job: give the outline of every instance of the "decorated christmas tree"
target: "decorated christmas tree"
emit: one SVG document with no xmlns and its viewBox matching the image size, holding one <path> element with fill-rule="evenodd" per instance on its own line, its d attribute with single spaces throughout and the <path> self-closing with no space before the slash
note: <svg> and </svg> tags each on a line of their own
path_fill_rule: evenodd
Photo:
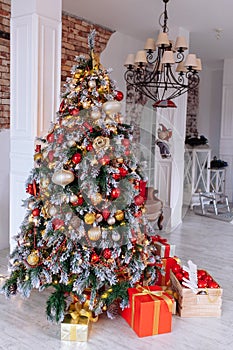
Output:
<svg viewBox="0 0 233 350">
<path fill-rule="evenodd" d="M 153 232 L 145 216 L 145 191 L 146 178 L 139 161 L 132 152 L 132 128 L 124 123 L 120 113 L 122 93 L 116 90 L 115 82 L 109 76 L 110 70 L 103 69 L 94 52 L 94 43 L 95 31 L 89 35 L 90 57 L 78 56 L 70 76 L 67 80 L 56 122 L 52 125 L 50 130 L 44 138 L 37 139 L 34 157 L 35 164 L 26 182 L 27 199 L 23 203 L 26 209 L 26 214 L 16 238 L 17 244 L 10 257 L 10 274 L 3 287 L 3 291 L 7 297 L 18 292 L 24 297 L 29 297 L 32 289 L 43 290 L 48 287 L 52 294 L 48 297 L 46 313 L 49 320 L 61 322 L 71 302 L 83 303 L 88 299 L 88 307 L 94 315 L 111 310 L 111 306 L 117 302 L 122 309 L 128 304 L 127 289 L 139 283 L 151 285 L 156 280 L 157 262 L 156 249 L 153 244 Z"/>
</svg>

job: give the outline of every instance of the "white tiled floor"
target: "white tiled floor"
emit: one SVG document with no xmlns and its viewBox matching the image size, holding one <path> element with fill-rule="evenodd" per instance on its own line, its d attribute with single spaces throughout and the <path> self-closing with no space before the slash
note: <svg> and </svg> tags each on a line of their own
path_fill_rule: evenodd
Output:
<svg viewBox="0 0 233 350">
<path fill-rule="evenodd" d="M 160 234 L 176 245 L 176 252 L 184 264 L 190 259 L 200 267 L 208 270 L 223 288 L 222 318 L 182 318 L 173 315 L 172 333 L 143 338 L 138 338 L 134 332 L 120 316 L 113 320 L 108 319 L 103 315 L 97 323 L 93 324 L 89 336 L 88 343 L 72 343 L 60 341 L 60 326 L 48 323 L 45 314 L 46 292 L 40 293 L 34 291 L 29 299 L 23 300 L 19 297 L 15 297 L 7 301 L 4 296 L 0 294 L 0 350 L 7 350 L 59 350 L 71 350 L 75 349 L 96 350 L 124 349 L 135 350 L 150 350 L 154 349 L 163 350 L 233 350 L 233 256 L 232 252 L 233 242 L 233 224 L 218 221 L 195 215 L 192 211 L 187 213 L 181 226 L 171 233 Z M 6 260 L 7 250 L 0 251 L 0 274 L 6 272 L 7 258 Z"/>
</svg>

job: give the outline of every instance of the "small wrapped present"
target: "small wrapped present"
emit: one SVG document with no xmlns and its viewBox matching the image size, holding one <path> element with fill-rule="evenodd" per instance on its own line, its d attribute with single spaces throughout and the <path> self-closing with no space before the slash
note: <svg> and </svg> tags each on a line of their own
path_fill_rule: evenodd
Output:
<svg viewBox="0 0 233 350">
<path fill-rule="evenodd" d="M 151 336 L 153 335 L 171 332 L 172 315 L 173 303 L 173 297 L 165 292 L 158 286 L 153 286 L 147 287 L 137 286 L 137 288 L 128 288 L 129 300 L 129 307 L 125 308 L 121 313 L 122 316 L 128 323 L 139 337 Z"/>
<path fill-rule="evenodd" d="M 177 264 L 177 262 L 180 262 L 180 260 L 178 257 L 174 256 L 174 257 L 163 258 L 161 259 L 162 267 L 162 272 L 158 271 L 158 278 L 156 284 L 157 285 L 162 286 L 166 286 L 169 284 L 170 280 L 170 272 L 173 267 L 173 266 Z"/>
<path fill-rule="evenodd" d="M 74 320 L 71 316 L 72 315 L 66 315 L 61 325 L 61 340 L 70 341 L 76 341 L 83 342 L 87 341 L 88 337 L 89 320 L 88 317 L 83 316 L 79 316 L 78 318 Z"/>
<path fill-rule="evenodd" d="M 157 235 L 152 237 L 153 242 L 157 249 L 158 253 L 161 257 L 162 258 L 174 257 L 175 255 L 175 245 L 170 245 L 172 244 L 168 243 L 166 238 L 162 238 L 161 236 Z"/>
<path fill-rule="evenodd" d="M 89 299 L 85 303 L 81 303 L 76 301 L 70 304 L 68 313 L 61 324 L 61 340 L 72 341 L 77 341 L 82 342 L 87 341 L 88 337 L 89 323 L 90 321 L 97 322 L 98 316 L 94 317 L 92 311 L 89 310 Z"/>
</svg>

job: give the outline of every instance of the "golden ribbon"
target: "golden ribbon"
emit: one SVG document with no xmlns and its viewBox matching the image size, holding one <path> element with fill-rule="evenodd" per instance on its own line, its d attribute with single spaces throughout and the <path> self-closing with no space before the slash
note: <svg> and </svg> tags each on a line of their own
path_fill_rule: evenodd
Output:
<svg viewBox="0 0 233 350">
<path fill-rule="evenodd" d="M 132 310 L 131 323 L 131 327 L 134 328 L 135 308 L 135 297 L 143 295 L 149 295 L 152 299 L 154 302 L 154 314 L 153 325 L 153 329 L 152 333 L 153 335 L 158 334 L 159 323 L 160 311 L 160 303 L 161 299 L 165 301 L 168 307 L 169 312 L 172 312 L 173 304 L 173 300 L 162 291 L 152 291 L 147 288 L 137 285 L 136 288 L 139 293 L 133 294 L 132 297 Z"/>
<path fill-rule="evenodd" d="M 93 318 L 93 313 L 89 308 L 89 300 L 88 300 L 84 302 L 86 303 L 80 304 L 82 303 L 76 302 L 71 304 L 70 307 L 69 313 L 71 317 L 72 318 L 71 323 L 75 324 L 79 323 L 80 316 L 87 317 L 89 321 L 93 322 L 97 322 L 98 320 L 98 316 L 94 317 Z"/>
<path fill-rule="evenodd" d="M 221 290 L 218 288 L 216 288 L 216 295 L 212 297 L 214 298 L 212 300 L 209 294 L 207 287 L 205 290 L 208 298 L 209 303 L 216 303 L 219 298 L 221 295 Z"/>
</svg>

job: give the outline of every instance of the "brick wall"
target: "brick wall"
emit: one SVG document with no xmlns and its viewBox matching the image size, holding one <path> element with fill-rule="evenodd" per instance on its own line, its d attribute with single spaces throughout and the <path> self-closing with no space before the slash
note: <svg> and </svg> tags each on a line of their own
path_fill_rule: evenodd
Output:
<svg viewBox="0 0 233 350">
<path fill-rule="evenodd" d="M 113 32 L 107 29 L 71 15 L 63 12 L 62 19 L 62 50 L 61 73 L 61 87 L 62 89 L 66 79 L 66 77 L 71 76 L 70 71 L 75 62 L 74 60 L 75 56 L 82 54 L 89 54 L 89 50 L 87 40 L 88 35 L 91 29 L 96 28 L 95 48 L 95 52 L 100 54 L 105 48 L 110 37 Z M 10 126 L 10 22 L 11 0 L 0 0 L 0 129 L 9 128 Z"/>
<path fill-rule="evenodd" d="M 95 46 L 95 53 L 100 54 L 104 50 L 111 35 L 113 31 L 91 23 L 84 20 L 68 14 L 63 13 L 62 20 L 62 63 L 61 75 L 62 89 L 65 82 L 67 76 L 71 76 L 70 70 L 75 63 L 74 58 L 78 55 L 83 54 L 88 55 L 89 51 L 87 39 L 91 29 L 96 29 Z"/>
<path fill-rule="evenodd" d="M 10 128 L 10 8 L 11 0 L 0 0 L 0 129 L 6 128 Z"/>
</svg>

